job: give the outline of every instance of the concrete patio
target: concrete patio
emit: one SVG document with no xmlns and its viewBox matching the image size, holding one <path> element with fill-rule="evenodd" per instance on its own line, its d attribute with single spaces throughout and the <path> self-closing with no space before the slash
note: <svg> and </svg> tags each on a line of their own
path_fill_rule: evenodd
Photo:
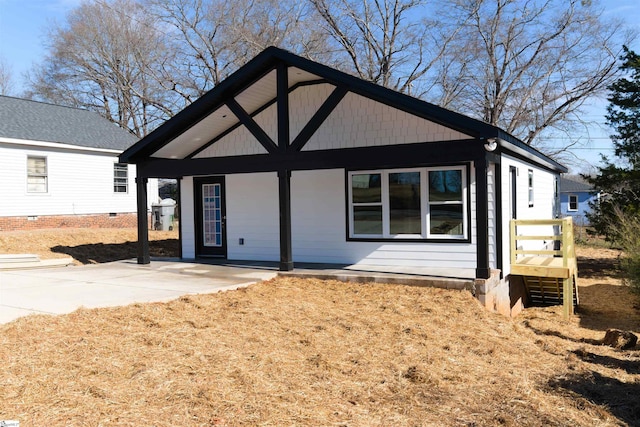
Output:
<svg viewBox="0 0 640 427">
<path fill-rule="evenodd" d="M 429 276 L 409 271 L 385 272 L 345 265 L 296 263 L 296 268 L 289 272 L 279 272 L 277 262 L 249 262 L 212 259 L 200 259 L 196 262 L 184 261 L 177 259 L 157 259 L 146 265 L 137 264 L 135 260 L 126 260 L 102 264 L 51 268 L 19 269 L 0 270 L 0 324 L 31 314 L 63 314 L 72 312 L 81 307 L 90 308 L 121 306 L 136 303 L 168 301 L 189 294 L 203 294 L 235 289 L 280 276 L 326 279 L 361 282 L 390 283 L 418 286 L 431 286 L 452 289 L 473 289 L 474 281 L 469 279 L 457 279 Z"/>
</svg>

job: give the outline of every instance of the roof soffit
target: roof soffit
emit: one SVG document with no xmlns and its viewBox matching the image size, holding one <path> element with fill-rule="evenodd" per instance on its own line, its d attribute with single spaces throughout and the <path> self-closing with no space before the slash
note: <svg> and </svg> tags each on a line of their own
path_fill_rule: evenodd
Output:
<svg viewBox="0 0 640 427">
<path fill-rule="evenodd" d="M 177 159 L 186 158 L 191 154 L 198 151 L 219 137 L 238 125 L 240 121 L 226 105 L 222 104 L 206 116 L 151 155 L 153 157 Z M 250 116 L 254 116 L 265 108 L 275 103 L 277 95 L 276 82 L 276 71 L 275 68 L 257 80 L 233 97 L 236 101 Z M 322 80 L 319 76 L 295 67 L 289 67 L 288 74 L 288 86 L 290 90 L 300 84 Z"/>
</svg>

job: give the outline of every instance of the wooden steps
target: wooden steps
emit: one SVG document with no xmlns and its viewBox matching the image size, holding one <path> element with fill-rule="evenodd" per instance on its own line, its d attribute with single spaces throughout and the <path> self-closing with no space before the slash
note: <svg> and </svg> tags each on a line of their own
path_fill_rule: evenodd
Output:
<svg viewBox="0 0 640 427">
<path fill-rule="evenodd" d="M 564 300 L 563 283 L 563 279 L 554 277 L 528 276 L 523 276 L 524 282 L 529 299 L 529 305 L 542 306 L 562 305 Z M 572 281 L 573 291 L 573 303 L 574 307 L 579 305 L 579 299 L 576 276 L 574 276 Z"/>
<path fill-rule="evenodd" d="M 577 263 L 573 230 L 573 225 L 571 217 L 561 219 L 547 220 L 510 220 L 510 274 L 522 276 L 529 299 L 529 305 L 563 305 L 563 311 L 565 319 L 569 319 L 579 302 L 577 284 Z"/>
</svg>

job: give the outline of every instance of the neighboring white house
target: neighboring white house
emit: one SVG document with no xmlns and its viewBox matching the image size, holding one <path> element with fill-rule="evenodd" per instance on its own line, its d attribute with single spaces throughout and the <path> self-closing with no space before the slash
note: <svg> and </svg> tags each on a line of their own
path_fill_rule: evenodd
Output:
<svg viewBox="0 0 640 427">
<path fill-rule="evenodd" d="M 496 127 L 357 78 L 273 47 L 268 49 L 121 155 L 121 161 L 136 164 L 141 177 L 178 178 L 181 212 L 180 235 L 183 258 L 216 256 L 234 260 L 280 261 L 280 270 L 292 270 L 295 261 L 346 264 L 361 270 L 399 272 L 469 280 L 484 303 L 508 314 L 512 306 L 509 296 L 509 218 L 554 219 L 558 207 L 557 179 L 566 168 Z M 145 230 L 140 230 L 139 263 L 149 262 Z"/>
<path fill-rule="evenodd" d="M 118 162 L 118 155 L 137 141 L 136 137 L 93 112 L 0 95 L 0 231 L 24 229 L 72 227 L 131 227 L 136 225 L 136 215 L 135 166 Z M 151 180 L 148 190 L 149 201 L 157 202 L 157 180 Z"/>
</svg>

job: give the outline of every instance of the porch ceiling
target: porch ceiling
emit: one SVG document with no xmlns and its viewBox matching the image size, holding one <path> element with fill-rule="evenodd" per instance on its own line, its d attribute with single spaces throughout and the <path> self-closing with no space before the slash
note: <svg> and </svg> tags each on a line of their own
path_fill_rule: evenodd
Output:
<svg viewBox="0 0 640 427">
<path fill-rule="evenodd" d="M 183 159 L 238 124 L 239 120 L 231 110 L 224 104 L 220 104 L 212 109 L 210 113 L 201 120 L 175 138 L 170 142 L 152 154 L 151 157 L 173 159 Z M 233 97 L 238 103 L 250 116 L 275 101 L 277 93 L 276 82 L 276 70 L 272 70 Z M 321 79 L 321 77 L 295 67 L 288 67 L 288 85 L 289 89 L 300 83 L 310 82 Z"/>
</svg>

